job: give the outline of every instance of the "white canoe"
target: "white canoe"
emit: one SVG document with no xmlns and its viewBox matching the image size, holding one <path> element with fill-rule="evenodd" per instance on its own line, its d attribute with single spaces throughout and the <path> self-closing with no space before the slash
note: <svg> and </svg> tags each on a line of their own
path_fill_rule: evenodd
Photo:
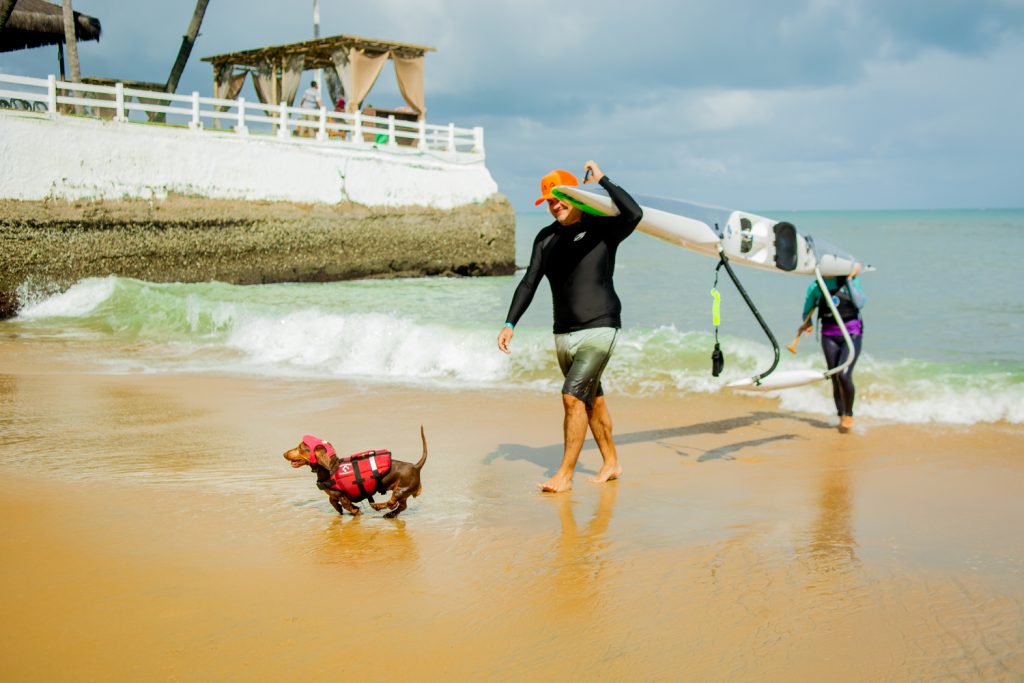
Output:
<svg viewBox="0 0 1024 683">
<path fill-rule="evenodd" d="M 825 277 L 849 274 L 858 262 L 853 255 L 822 241 L 800 234 L 791 223 L 768 218 L 747 212 L 665 198 L 632 195 L 643 210 L 643 217 L 637 229 L 669 242 L 717 258 L 720 250 L 733 262 L 762 269 L 801 275 L 813 275 L 817 265 Z M 554 194 L 590 213 L 601 215 L 617 215 L 618 211 L 604 189 L 594 183 L 582 186 L 560 186 L 552 190 Z"/>
</svg>

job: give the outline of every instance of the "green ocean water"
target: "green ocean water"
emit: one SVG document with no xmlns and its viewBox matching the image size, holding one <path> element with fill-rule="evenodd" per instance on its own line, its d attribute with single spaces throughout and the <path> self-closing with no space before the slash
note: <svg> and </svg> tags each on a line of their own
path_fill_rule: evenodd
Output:
<svg viewBox="0 0 1024 683">
<path fill-rule="evenodd" d="M 553 392 L 560 384 L 552 350 L 550 296 L 545 284 L 518 326 L 510 358 L 498 352 L 494 343 L 521 271 L 514 276 L 471 279 L 441 278 L 311 284 L 237 286 L 220 283 L 158 284 L 113 277 L 85 279 L 62 293 L 24 287 L 21 297 L 28 302 L 17 319 L 0 323 L 0 331 L 53 347 L 53 352 L 98 363 L 108 372 L 221 373 L 417 384 L 438 387 L 489 386 Z M 1024 210 L 974 211 L 801 212 L 767 211 L 762 214 L 793 222 L 800 231 L 845 248 L 877 269 L 861 277 L 866 294 L 864 353 L 857 366 L 858 414 L 893 421 L 962 423 L 1024 421 L 1024 310 L 1016 261 L 1024 251 Z M 720 331 L 727 369 L 721 378 L 711 377 L 711 295 L 716 261 L 637 233 L 620 246 L 615 283 L 623 304 L 623 330 L 616 355 L 605 376 L 608 389 L 638 396 L 667 392 L 719 393 L 728 381 L 757 373 L 771 363 L 771 346 L 729 281 L 721 276 L 722 320 Z M 738 268 L 739 276 L 783 347 L 793 339 L 809 278 Z M 825 414 L 833 411 L 825 382 L 774 393 L 782 408 Z M 544 212 L 517 216 L 517 262 L 525 267 L 534 234 L 551 220 Z M 824 367 L 816 339 L 804 338 L 795 357 L 783 350 L 783 369 Z"/>
</svg>

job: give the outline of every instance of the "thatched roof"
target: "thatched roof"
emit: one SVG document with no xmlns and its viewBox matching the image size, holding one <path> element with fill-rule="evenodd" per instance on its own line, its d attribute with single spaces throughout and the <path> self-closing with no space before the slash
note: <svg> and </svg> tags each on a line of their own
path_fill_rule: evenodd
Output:
<svg viewBox="0 0 1024 683">
<path fill-rule="evenodd" d="M 43 0 L 18 0 L 0 36 L 0 53 L 54 44 L 63 43 L 65 39 L 62 6 Z M 101 26 L 98 19 L 74 11 L 76 35 L 78 41 L 100 40 Z"/>
<path fill-rule="evenodd" d="M 403 57 L 418 57 L 430 51 L 436 51 L 433 47 L 347 35 L 338 35 L 329 37 L 285 45 L 260 48 L 202 58 L 202 61 L 208 62 L 215 66 L 222 65 L 231 65 L 257 67 L 268 61 L 273 64 L 280 64 L 289 56 L 300 54 L 305 56 L 304 69 L 329 68 L 335 66 L 331 55 L 339 48 L 360 48 L 372 53 L 390 52 Z"/>
</svg>

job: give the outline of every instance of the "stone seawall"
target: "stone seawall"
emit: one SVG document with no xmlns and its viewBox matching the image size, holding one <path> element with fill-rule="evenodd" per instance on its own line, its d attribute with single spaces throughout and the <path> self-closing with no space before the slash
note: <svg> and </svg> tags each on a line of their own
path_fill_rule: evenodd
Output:
<svg viewBox="0 0 1024 683">
<path fill-rule="evenodd" d="M 83 277 L 115 275 L 157 282 L 200 282 L 214 280 L 237 284 L 332 281 L 358 278 L 436 275 L 501 275 L 515 272 L 515 214 L 509 202 L 498 193 L 486 201 L 445 210 L 422 207 L 380 208 L 349 204 L 332 205 L 207 199 L 170 196 L 164 200 L 84 201 L 34 201 L 0 200 L 0 318 L 15 313 L 20 292 L 66 288 Z"/>
</svg>

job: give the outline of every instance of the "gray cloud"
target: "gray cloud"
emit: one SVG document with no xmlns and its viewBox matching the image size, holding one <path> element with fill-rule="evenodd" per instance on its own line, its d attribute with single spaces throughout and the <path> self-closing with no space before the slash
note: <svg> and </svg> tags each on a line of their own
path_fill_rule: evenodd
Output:
<svg viewBox="0 0 1024 683">
<path fill-rule="evenodd" d="M 537 177 L 552 166 L 579 167 L 588 157 L 597 159 L 624 184 L 648 192 L 736 206 L 807 208 L 986 206 L 1024 205 L 1017 181 L 1024 143 L 1018 129 L 1024 110 L 1017 73 L 1024 62 L 1024 4 L 1019 0 L 780 0 L 771 3 L 731 0 L 673 3 L 642 0 L 562 5 L 536 0 L 491 4 L 458 0 L 381 0 L 373 4 L 321 0 L 322 34 L 349 33 L 437 46 L 427 58 L 428 120 L 486 127 L 488 165 L 500 186 L 520 208 L 531 208 Z M 87 75 L 164 81 L 192 12 L 192 2 L 76 0 L 75 7 L 104 21 L 104 41 L 81 46 L 83 70 Z M 211 68 L 198 57 L 311 38 L 311 2 L 213 0 L 180 90 L 212 91 Z M 55 70 L 52 49 L 0 55 L 0 70 L 39 76 Z M 370 98 L 384 104 L 399 102 L 393 76 L 386 73 Z"/>
</svg>

